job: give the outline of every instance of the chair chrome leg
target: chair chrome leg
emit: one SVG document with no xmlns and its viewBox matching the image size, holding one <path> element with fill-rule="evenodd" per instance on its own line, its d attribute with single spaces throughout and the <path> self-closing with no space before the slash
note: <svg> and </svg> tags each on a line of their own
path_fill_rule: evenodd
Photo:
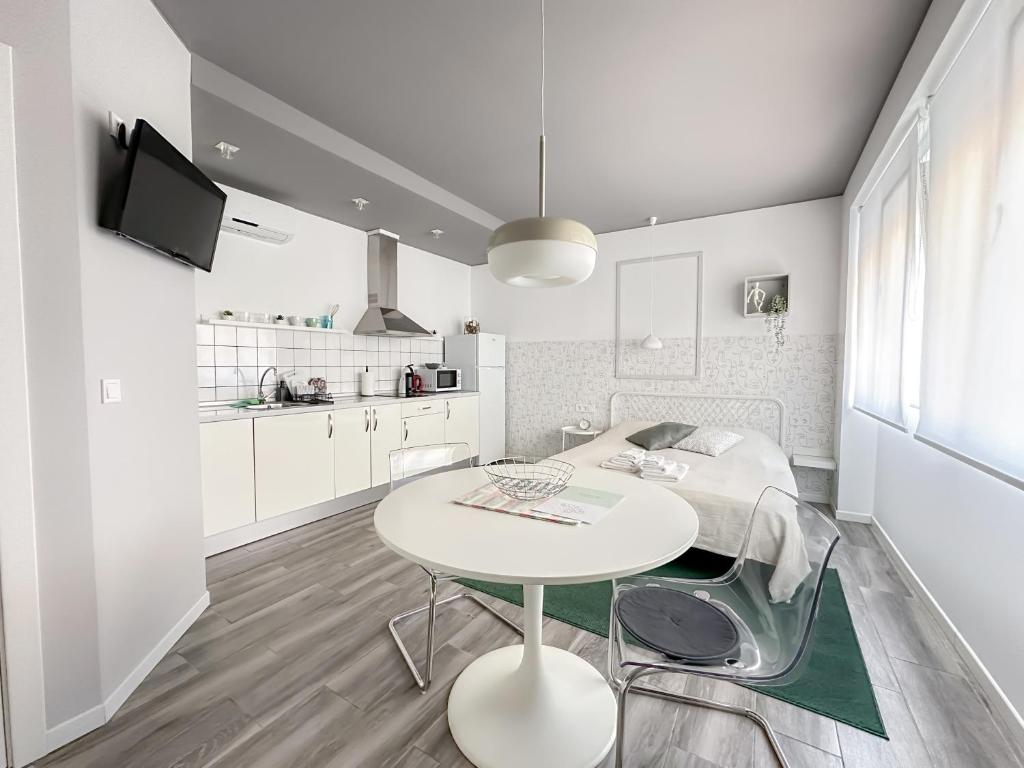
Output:
<svg viewBox="0 0 1024 768">
<path fill-rule="evenodd" d="M 418 688 L 424 693 L 429 689 L 432 677 L 436 615 L 438 607 L 462 599 L 469 600 L 500 620 L 504 624 L 522 636 L 524 630 L 472 593 L 464 592 L 453 595 L 441 600 L 437 600 L 437 585 L 439 580 L 435 574 L 428 574 L 430 578 L 430 598 L 428 604 L 399 614 L 389 621 L 388 628 Z M 397 627 L 398 623 L 426 611 L 428 612 L 427 633 L 427 650 L 424 674 L 421 674 L 400 636 Z"/>
<path fill-rule="evenodd" d="M 756 723 L 767 737 L 774 754 L 781 768 L 790 768 L 790 764 L 783 752 L 779 741 L 769 722 L 760 714 L 750 708 L 718 702 L 713 700 L 686 694 L 673 693 L 642 685 L 635 685 L 636 680 L 648 674 L 653 674 L 659 671 L 640 668 L 635 668 L 622 680 L 613 677 L 613 683 L 618 689 L 618 724 L 615 768 L 623 768 L 625 711 L 626 694 L 636 693 L 675 702 L 741 715 Z"/>
</svg>

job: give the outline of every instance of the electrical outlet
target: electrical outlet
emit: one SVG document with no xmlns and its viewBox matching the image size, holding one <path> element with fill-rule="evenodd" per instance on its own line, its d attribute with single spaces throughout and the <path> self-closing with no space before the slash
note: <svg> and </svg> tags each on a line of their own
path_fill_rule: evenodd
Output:
<svg viewBox="0 0 1024 768">
<path fill-rule="evenodd" d="M 581 403 L 577 403 L 575 406 L 576 413 L 588 413 L 592 410 L 589 405 Z"/>
</svg>

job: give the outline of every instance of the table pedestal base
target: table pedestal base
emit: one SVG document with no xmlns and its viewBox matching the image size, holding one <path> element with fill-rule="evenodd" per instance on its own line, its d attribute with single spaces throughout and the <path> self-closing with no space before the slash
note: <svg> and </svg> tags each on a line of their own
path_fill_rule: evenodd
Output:
<svg viewBox="0 0 1024 768">
<path fill-rule="evenodd" d="M 543 587 L 527 586 L 525 590 L 525 645 L 505 647 L 482 656 L 463 671 L 454 684 L 448 701 L 448 719 L 452 736 L 463 754 L 478 768 L 595 768 L 612 748 L 615 736 L 616 702 L 609 685 L 593 666 L 570 652 L 540 644 L 540 617 Z"/>
</svg>

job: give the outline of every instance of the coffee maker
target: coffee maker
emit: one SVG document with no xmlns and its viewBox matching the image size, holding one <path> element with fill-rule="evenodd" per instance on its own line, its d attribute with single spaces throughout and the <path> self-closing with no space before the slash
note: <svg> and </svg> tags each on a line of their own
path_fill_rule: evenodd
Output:
<svg viewBox="0 0 1024 768">
<path fill-rule="evenodd" d="M 400 395 L 407 397 L 415 397 L 424 395 L 422 377 L 416 373 L 412 364 L 408 364 L 403 374 L 402 386 L 400 390 Z"/>
</svg>

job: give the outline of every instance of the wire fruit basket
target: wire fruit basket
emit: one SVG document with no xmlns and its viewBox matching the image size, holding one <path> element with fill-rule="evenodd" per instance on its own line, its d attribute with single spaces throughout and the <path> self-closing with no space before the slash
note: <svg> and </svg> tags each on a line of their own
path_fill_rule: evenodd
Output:
<svg viewBox="0 0 1024 768">
<path fill-rule="evenodd" d="M 493 485 L 502 493 L 511 498 L 524 501 L 537 501 L 549 498 L 565 489 L 574 472 L 575 468 L 573 464 L 555 459 L 524 457 L 509 457 L 496 460 L 483 467 Z"/>
</svg>

